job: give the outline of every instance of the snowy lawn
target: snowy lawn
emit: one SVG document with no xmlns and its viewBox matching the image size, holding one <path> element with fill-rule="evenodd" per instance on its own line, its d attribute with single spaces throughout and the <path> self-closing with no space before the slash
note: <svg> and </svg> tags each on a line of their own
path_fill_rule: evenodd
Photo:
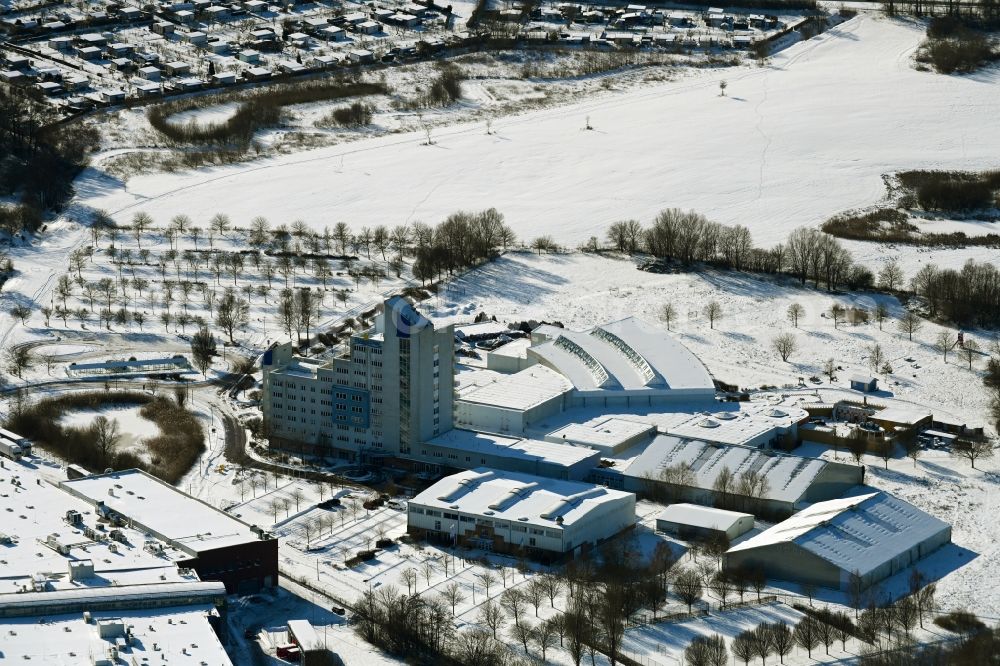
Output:
<svg viewBox="0 0 1000 666">
<path fill-rule="evenodd" d="M 180 212 L 223 211 L 240 221 L 260 214 L 284 223 L 299 218 L 318 228 L 330 223 L 332 213 L 354 226 L 440 220 L 455 210 L 496 206 L 524 238 L 550 232 L 559 243 L 572 245 L 603 234 L 610 222 L 631 216 L 648 222 L 663 207 L 693 208 L 720 222 L 746 224 L 759 244 L 779 243 L 793 227 L 817 224 L 844 209 L 872 204 L 885 196 L 881 174 L 908 168 L 978 169 L 990 166 L 1000 145 L 1000 124 L 982 122 L 1000 112 L 1000 98 L 994 93 L 1000 70 L 990 69 L 965 77 L 917 72 L 910 58 L 924 36 L 922 24 L 861 15 L 825 33 L 781 52 L 763 67 L 699 71 L 678 80 L 619 92 L 595 92 L 589 101 L 497 119 L 492 136 L 478 123 L 435 129 L 435 146 L 425 146 L 423 132 L 397 134 L 238 166 L 135 177 L 127 184 L 103 182 L 96 171 L 79 182 L 80 202 L 112 211 L 121 222 L 142 209 L 160 220 Z M 930 257 L 914 248 L 896 248 L 912 266 Z M 722 78 L 729 83 L 725 98 L 718 94 Z M 595 131 L 583 130 L 588 116 Z"/>
</svg>

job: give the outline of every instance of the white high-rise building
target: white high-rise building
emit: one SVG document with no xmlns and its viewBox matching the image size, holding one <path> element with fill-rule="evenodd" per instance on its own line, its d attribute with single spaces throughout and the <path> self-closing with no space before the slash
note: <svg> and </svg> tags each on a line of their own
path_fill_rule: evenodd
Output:
<svg viewBox="0 0 1000 666">
<path fill-rule="evenodd" d="M 348 343 L 323 356 L 308 358 L 295 356 L 290 342 L 273 348 L 262 357 L 263 380 L 262 407 L 266 431 L 275 445 L 360 462 L 372 462 L 382 458 L 411 454 L 412 446 L 452 429 L 454 339 L 453 326 L 437 329 L 405 299 L 396 295 L 385 302 L 373 328 L 353 335 Z"/>
</svg>

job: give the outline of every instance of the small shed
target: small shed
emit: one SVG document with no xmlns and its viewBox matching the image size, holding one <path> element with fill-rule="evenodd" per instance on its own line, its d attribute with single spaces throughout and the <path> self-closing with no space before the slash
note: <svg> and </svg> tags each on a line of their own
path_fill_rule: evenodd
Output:
<svg viewBox="0 0 1000 666">
<path fill-rule="evenodd" d="M 172 61 L 174 62 L 169 62 L 164 65 L 164 70 L 168 76 L 175 76 L 187 74 L 190 72 L 190 65 L 180 61 Z"/>
<path fill-rule="evenodd" d="M 685 503 L 678 503 L 668 507 L 656 519 L 657 530 L 673 535 L 690 539 L 704 539 L 723 535 L 730 541 L 751 530 L 754 525 L 754 515 Z"/>
<path fill-rule="evenodd" d="M 298 646 L 308 662 L 308 655 L 312 654 L 323 653 L 326 649 L 324 643 L 308 620 L 289 620 L 287 625 L 288 627 L 289 638 L 294 644 Z"/>
<path fill-rule="evenodd" d="M 350 50 L 347 55 L 350 61 L 356 63 L 368 63 L 373 62 L 374 56 L 372 52 L 364 49 L 357 50 Z"/>
<path fill-rule="evenodd" d="M 852 375 L 849 380 L 851 389 L 866 393 L 870 393 L 877 390 L 877 378 L 865 375 Z"/>
</svg>

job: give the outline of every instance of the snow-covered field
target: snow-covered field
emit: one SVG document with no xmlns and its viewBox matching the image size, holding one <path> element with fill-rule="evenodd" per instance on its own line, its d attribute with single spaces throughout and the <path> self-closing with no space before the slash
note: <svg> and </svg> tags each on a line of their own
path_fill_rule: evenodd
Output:
<svg viewBox="0 0 1000 666">
<path fill-rule="evenodd" d="M 1000 124 L 983 122 L 1000 111 L 996 68 L 960 78 L 913 70 L 910 57 L 923 36 L 922 25 L 860 15 L 838 27 L 779 53 L 767 66 L 699 72 L 680 80 L 614 93 L 595 93 L 590 101 L 496 120 L 492 136 L 478 123 L 435 130 L 435 146 L 425 146 L 423 133 L 397 134 L 245 165 L 136 177 L 125 185 L 84 179 L 79 185 L 84 203 L 115 212 L 120 222 L 142 209 L 159 219 L 183 212 L 193 215 L 221 210 L 242 221 L 261 214 L 280 222 L 301 218 L 318 228 L 340 218 L 356 226 L 386 222 L 437 221 L 457 209 L 496 206 L 523 237 L 550 232 L 561 244 L 572 245 L 604 232 L 609 223 L 631 216 L 648 222 L 663 207 L 694 208 L 721 222 L 746 224 L 761 245 L 779 242 L 796 226 L 815 225 L 840 210 L 871 204 L 885 196 L 880 174 L 907 168 L 977 169 L 992 165 L 1000 145 Z M 727 96 L 720 98 L 718 83 L 727 79 Z M 595 130 L 583 130 L 588 117 Z"/>
<path fill-rule="evenodd" d="M 847 388 L 850 374 L 869 373 L 868 350 L 874 344 L 880 344 L 895 372 L 880 378 L 880 385 L 896 397 L 944 414 L 960 416 L 970 423 L 984 421 L 987 397 L 978 374 L 987 356 L 979 355 L 970 372 L 964 359 L 949 353 L 947 364 L 931 345 L 941 327 L 926 322 L 910 343 L 894 321 L 903 311 L 895 298 L 854 294 L 830 294 L 822 290 L 802 289 L 790 278 L 773 279 L 728 271 L 706 271 L 698 273 L 655 274 L 638 270 L 633 260 L 579 253 L 540 256 L 524 252 L 510 255 L 450 282 L 440 295 L 423 304 L 423 311 L 444 322 L 465 321 L 481 311 L 503 323 L 531 319 L 559 322 L 579 330 L 632 315 L 659 324 L 662 307 L 670 302 L 677 314 L 670 327 L 677 338 L 698 355 L 717 379 L 744 387 L 797 385 L 800 377 L 822 376 L 822 364 L 831 357 L 843 368 L 836 383 L 819 385 L 825 390 Z M 856 326 L 842 322 L 836 328 L 828 311 L 835 302 L 845 307 L 864 307 L 871 313 L 879 299 L 888 306 L 891 318 L 880 327 L 876 321 Z M 780 333 L 793 333 L 798 349 L 785 363 L 770 344 Z M 712 299 L 722 306 L 723 316 L 712 329 L 702 310 Z M 793 301 L 806 310 L 795 329 L 785 313 Z M 968 332 L 987 348 L 992 332 Z"/>
</svg>

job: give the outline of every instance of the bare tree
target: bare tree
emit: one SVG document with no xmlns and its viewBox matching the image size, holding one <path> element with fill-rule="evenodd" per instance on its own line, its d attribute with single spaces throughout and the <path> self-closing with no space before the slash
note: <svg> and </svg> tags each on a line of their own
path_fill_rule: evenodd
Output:
<svg viewBox="0 0 1000 666">
<path fill-rule="evenodd" d="M 745 665 L 756 655 L 753 637 L 753 630 L 746 630 L 736 635 L 732 641 L 730 646 L 734 656 L 743 661 Z"/>
<path fill-rule="evenodd" d="M 912 341 L 914 333 L 918 331 L 922 325 L 922 322 L 919 316 L 912 312 L 906 311 L 901 317 L 898 323 L 899 330 L 908 335 L 908 339 Z"/>
<path fill-rule="evenodd" d="M 837 368 L 836 362 L 833 358 L 829 358 L 824 362 L 823 367 L 823 372 L 828 378 L 829 382 L 833 382 L 836 374 Z"/>
<path fill-rule="evenodd" d="M 797 624 L 793 632 L 793 638 L 798 646 L 806 650 L 809 657 L 811 660 L 811 650 L 819 646 L 820 642 L 818 627 L 819 622 L 811 617 L 806 617 Z"/>
<path fill-rule="evenodd" d="M 291 500 L 294 501 L 295 505 L 296 512 L 298 512 L 301 500 L 304 498 L 304 494 L 301 488 L 296 486 L 291 492 L 290 495 Z"/>
<path fill-rule="evenodd" d="M 556 646 L 559 633 L 558 616 L 539 623 L 536 627 L 533 633 L 533 638 L 536 645 L 541 653 L 541 657 L 543 664 L 546 660 L 546 653 L 548 649 Z"/>
<path fill-rule="evenodd" d="M 554 603 L 555 598 L 561 593 L 563 586 L 562 582 L 558 576 L 552 573 L 549 573 L 542 576 L 539 580 L 539 584 L 548 597 L 550 602 L 550 607 L 555 608 Z"/>
<path fill-rule="evenodd" d="M 838 328 L 840 319 L 844 316 L 844 307 L 838 303 L 834 303 L 830 308 L 829 311 L 834 323 L 835 329 Z"/>
<path fill-rule="evenodd" d="M 714 325 L 715 321 L 722 318 L 723 314 L 722 306 L 718 301 L 712 300 L 705 306 L 704 311 L 705 316 L 710 320 L 710 328 L 714 330 Z"/>
<path fill-rule="evenodd" d="M 484 587 L 487 599 L 490 597 L 490 588 L 497 582 L 497 578 L 492 572 L 487 569 L 474 573 L 474 578 Z"/>
<path fill-rule="evenodd" d="M 771 624 L 767 625 L 769 642 L 772 649 L 779 657 L 780 662 L 783 663 L 784 657 L 790 654 L 794 645 L 794 641 L 792 632 L 784 622 L 776 622 Z"/>
<path fill-rule="evenodd" d="M 35 357 L 31 347 L 24 345 L 9 346 L 4 353 L 5 368 L 9 372 L 21 379 L 24 372 L 34 366 Z"/>
<path fill-rule="evenodd" d="M 452 616 L 454 617 L 456 613 L 456 606 L 464 601 L 466 597 L 462 591 L 462 586 L 457 581 L 453 581 L 444 587 L 441 594 L 443 598 L 451 607 Z"/>
<path fill-rule="evenodd" d="M 487 599 L 480 607 L 479 614 L 479 621 L 490 629 L 495 640 L 497 637 L 497 632 L 503 629 L 506 624 L 506 618 L 500 605 L 491 600 Z"/>
<path fill-rule="evenodd" d="M 690 666 L 728 666 L 728 654 L 725 641 L 721 635 L 716 634 L 709 636 L 696 636 L 685 650 L 684 654 L 686 663 Z"/>
<path fill-rule="evenodd" d="M 511 588 L 504 591 L 500 598 L 500 604 L 512 618 L 517 627 L 523 624 L 522 619 L 527 601 L 522 591 L 516 588 Z"/>
<path fill-rule="evenodd" d="M 541 581 L 537 578 L 533 578 L 524 588 L 524 597 L 534 608 L 536 619 L 538 616 L 539 608 L 543 601 L 545 594 Z"/>
<path fill-rule="evenodd" d="M 702 587 L 701 577 L 695 571 L 688 569 L 683 569 L 678 572 L 674 582 L 674 588 L 675 594 L 688 606 L 688 612 L 690 612 L 693 604 L 701 597 L 703 588 Z"/>
<path fill-rule="evenodd" d="M 436 568 L 432 560 L 428 559 L 423 562 L 421 566 L 421 569 L 425 579 L 427 587 L 430 587 L 431 580 L 435 572 Z"/>
<path fill-rule="evenodd" d="M 992 457 L 994 452 L 991 442 L 987 439 L 976 440 L 970 439 L 957 439 L 951 447 L 952 454 L 969 460 L 973 469 L 975 469 L 975 462 L 979 459 Z"/>
<path fill-rule="evenodd" d="M 884 303 L 881 302 L 877 303 L 875 308 L 874 313 L 875 318 L 879 325 L 879 329 L 881 332 L 883 323 L 889 316 L 889 311 L 887 306 Z"/>
<path fill-rule="evenodd" d="M 905 274 L 899 264 L 894 259 L 885 265 L 879 272 L 878 277 L 878 286 L 886 291 L 893 292 L 897 290 L 905 281 Z"/>
<path fill-rule="evenodd" d="M 802 305 L 796 302 L 788 305 L 787 314 L 788 319 L 793 323 L 793 327 L 798 327 L 800 318 L 804 315 L 805 311 Z"/>
<path fill-rule="evenodd" d="M 660 318 L 664 321 L 668 331 L 671 330 L 671 322 L 676 316 L 676 308 L 670 303 L 666 303 L 661 307 Z"/>
<path fill-rule="evenodd" d="M 780 335 L 773 339 L 772 343 L 773 347 L 779 354 L 783 362 L 787 362 L 790 356 L 795 352 L 797 345 L 796 339 L 794 335 L 790 333 L 786 333 Z"/>
<path fill-rule="evenodd" d="M 973 363 L 979 352 L 979 345 L 975 340 L 970 338 L 964 341 L 961 353 L 966 359 L 968 364 L 968 368 L 971 372 Z"/>
<path fill-rule="evenodd" d="M 111 458 L 112 453 L 120 437 L 120 425 L 117 419 L 108 419 L 105 415 L 100 415 L 95 418 L 90 430 L 96 447 L 101 456 L 102 465 L 107 466 Z"/>
<path fill-rule="evenodd" d="M 934 348 L 943 354 L 943 359 L 946 364 L 949 351 L 956 345 L 956 337 L 952 332 L 946 329 L 941 329 L 935 338 Z"/>
<path fill-rule="evenodd" d="M 514 636 L 522 645 L 526 655 L 529 654 L 528 642 L 533 640 L 534 632 L 534 628 L 529 621 L 523 621 L 519 623 L 515 623 L 512 632 Z"/>
<path fill-rule="evenodd" d="M 878 373 L 886 361 L 886 357 L 882 347 L 877 343 L 875 343 L 868 348 L 868 361 L 873 373 Z"/>
</svg>

